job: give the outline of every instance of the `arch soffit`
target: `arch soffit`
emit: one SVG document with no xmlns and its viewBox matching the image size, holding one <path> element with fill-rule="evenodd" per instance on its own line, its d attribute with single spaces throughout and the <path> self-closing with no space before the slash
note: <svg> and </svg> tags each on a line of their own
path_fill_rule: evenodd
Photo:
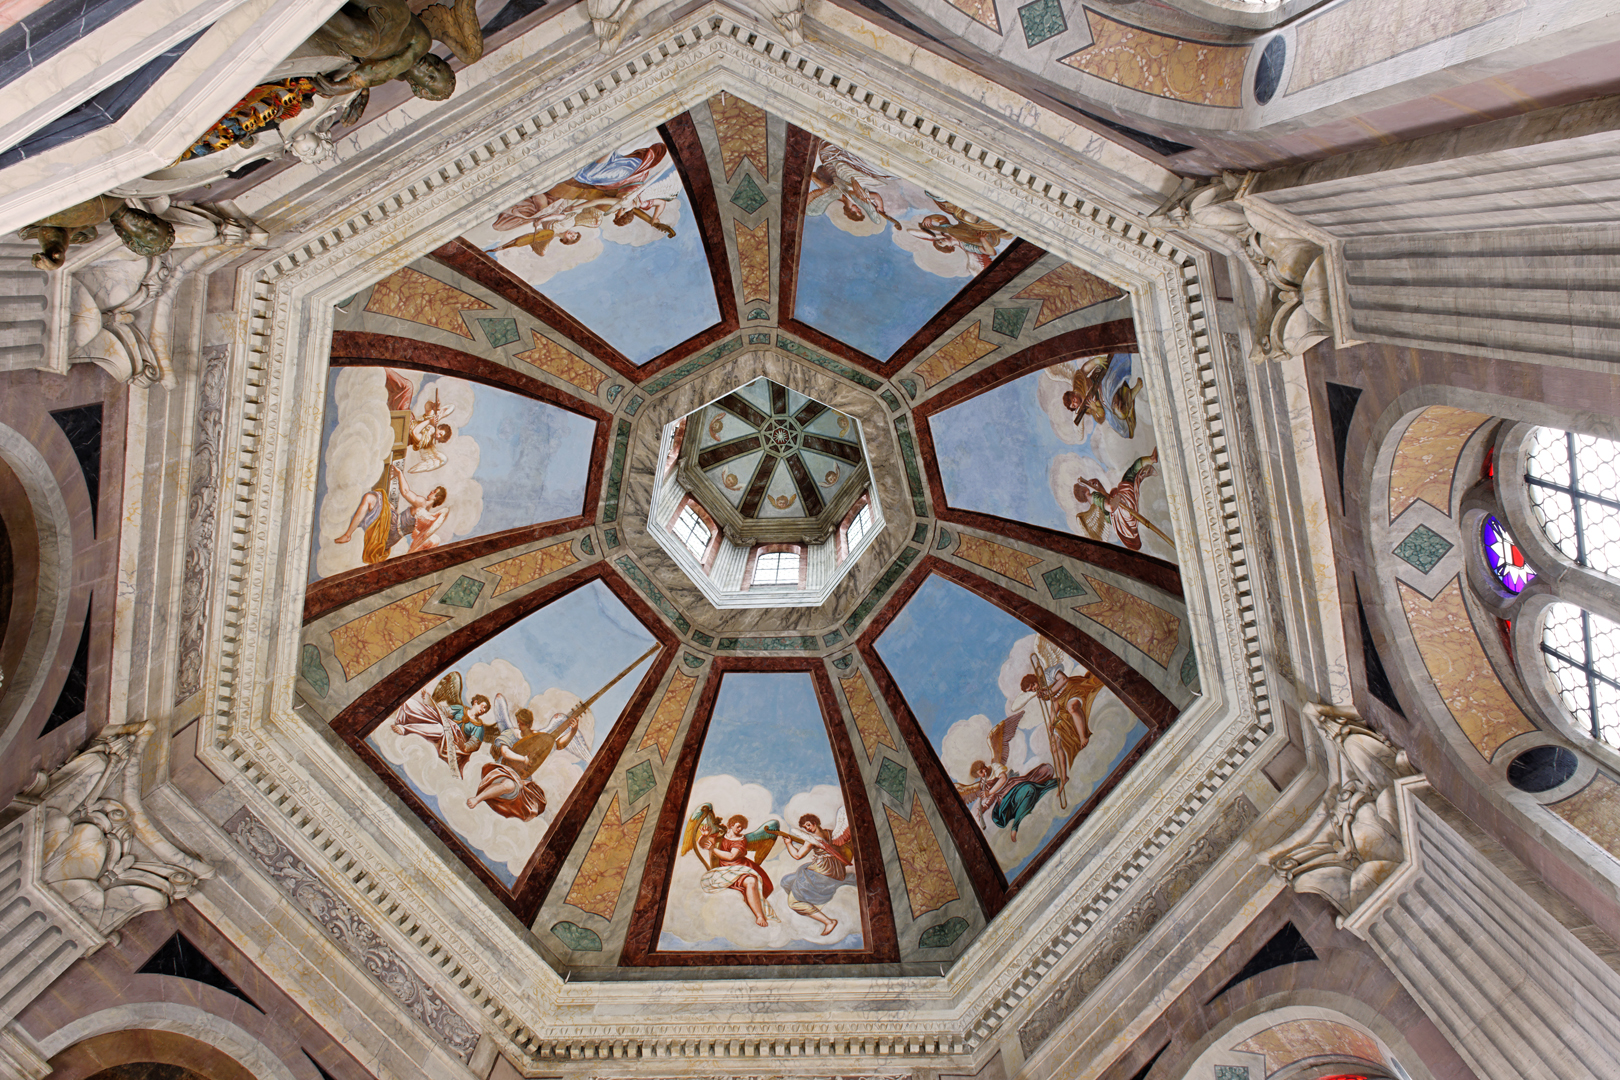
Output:
<svg viewBox="0 0 1620 1080">
<path fill-rule="evenodd" d="M 1250 1071 L 1263 1075 L 1282 1073 L 1291 1065 L 1307 1059 L 1305 1054 L 1271 1068 L 1264 1054 L 1255 1050 L 1251 1040 L 1276 1027 L 1299 1022 L 1332 1025 L 1371 1040 L 1386 1064 L 1393 1056 L 1414 1080 L 1434 1080 L 1433 1075 L 1409 1043 L 1400 1026 L 1378 1010 L 1359 999 L 1335 991 L 1305 988 L 1270 995 L 1254 1002 L 1213 1026 L 1188 1052 L 1190 1063 L 1179 1075 L 1187 1080 L 1201 1079 L 1213 1074 L 1215 1065 L 1248 1061 L 1261 1067 Z M 1246 1044 L 1252 1047 L 1246 1051 L 1238 1048 Z"/>
<path fill-rule="evenodd" d="M 1086 166 L 1044 179 L 1013 163 L 1009 150 L 987 152 L 880 94 L 841 84 L 830 66 L 800 65 L 786 50 L 712 6 L 643 44 L 647 56 L 687 35 L 664 62 L 686 78 L 604 84 L 598 63 L 558 87 L 550 101 L 484 118 L 440 140 L 425 136 L 371 167 L 394 178 L 420 176 L 432 164 L 431 181 L 398 181 L 387 193 L 352 191 L 339 209 L 241 272 L 255 302 L 239 306 L 238 340 L 252 343 L 234 353 L 226 426 L 254 447 L 231 476 L 252 493 L 234 525 L 251 540 L 243 550 L 222 550 L 233 529 L 221 528 L 220 575 L 217 607 L 232 625 L 210 643 L 209 671 L 219 671 L 223 639 L 231 643 L 236 699 L 215 680 L 205 689 L 216 728 L 204 755 L 292 795 L 255 804 L 269 820 L 292 819 L 292 834 L 316 821 L 359 861 L 410 865 L 439 858 L 414 835 L 386 838 L 401 854 L 373 860 L 378 839 L 351 833 L 333 797 L 290 763 L 300 754 L 348 770 L 319 735 L 278 715 L 297 670 L 300 612 L 264 572 L 264 539 L 309 496 L 321 424 L 295 405 L 318 392 L 325 352 L 308 344 L 330 339 L 332 303 L 442 245 L 519 190 L 571 168 L 588 131 L 599 139 L 662 121 L 723 89 L 755 101 L 805 129 L 846 143 L 906 175 L 926 177 L 942 194 L 981 206 L 1024 236 L 1082 267 L 1099 270 L 1131 294 L 1155 414 L 1173 418 L 1166 433 L 1178 446 L 1163 458 L 1177 530 L 1184 535 L 1224 535 L 1232 526 L 1215 493 L 1232 482 L 1223 444 L 1203 418 L 1221 409 L 1211 370 L 1224 348 L 1199 315 L 1207 258 L 1147 230 L 1140 221 L 1074 194 L 1085 187 Z M 1205 697 L 1179 720 L 1155 770 L 1138 769 L 1114 796 L 1115 810 L 1164 793 L 1166 764 L 1191 755 L 1207 763 L 1258 761 L 1278 737 L 1252 698 L 1230 695 L 1259 645 L 1240 638 L 1211 598 L 1246 595 L 1227 559 L 1182 568 L 1193 634 L 1207 671 Z M 1046 887 L 1022 893 L 1006 916 L 1026 928 L 1017 949 L 963 958 L 939 1003 L 963 1015 L 983 1008 L 998 991 L 986 968 L 1028 962 L 1150 839 L 1163 822 L 1099 812 L 1090 827 L 1113 838 L 1111 854 L 1078 871 L 1075 842 Z M 502 940 L 512 930 L 459 880 L 423 904 L 411 946 L 439 953 L 445 941 L 470 940 L 462 928 L 431 910 L 448 904 L 486 940 Z M 448 949 L 470 978 L 494 988 L 512 980 L 457 945 Z M 282 579 L 297 578 L 307 545 L 307 524 L 287 540 Z M 1177 785 L 1170 817 L 1201 806 L 1211 793 L 1191 782 Z M 542 963 L 527 986 L 532 998 L 552 998 L 561 988 Z M 959 106 L 919 85 L 914 98 L 942 116 Z M 384 816 L 392 812 L 369 787 L 344 792 Z M 1050 137 L 1020 145 L 1034 161 L 1050 157 Z M 239 627 L 268 624 L 291 628 L 285 633 L 241 634 Z M 539 131 L 526 119 L 539 113 L 558 114 Z M 436 145 L 431 162 L 409 156 L 426 143 Z M 390 875 L 398 895 L 413 893 L 411 883 Z M 600 986 L 590 992 L 608 998 L 630 992 Z M 365 910 L 373 901 L 356 887 L 353 896 Z M 304 846 L 321 866 L 333 857 Z M 1202 765 L 1176 771 L 1201 778 Z M 501 146 L 502 117 L 512 133 Z"/>
<path fill-rule="evenodd" d="M 181 1035 L 213 1048 L 230 1057 L 258 1080 L 300 1080 L 275 1053 L 244 1029 L 217 1014 L 174 1002 L 142 1002 L 115 1006 L 77 1019 L 38 1040 L 42 1055 L 51 1058 L 86 1040 L 109 1033 L 155 1030 Z"/>
</svg>

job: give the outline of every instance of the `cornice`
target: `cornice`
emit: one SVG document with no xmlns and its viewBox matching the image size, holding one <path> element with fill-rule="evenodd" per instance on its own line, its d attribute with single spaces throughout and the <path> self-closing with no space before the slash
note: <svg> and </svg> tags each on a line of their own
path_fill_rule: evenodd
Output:
<svg viewBox="0 0 1620 1080">
<path fill-rule="evenodd" d="M 936 1065 L 986 1046 L 1052 973 L 1067 971 L 1076 949 L 1108 926 L 1125 886 L 1159 874 L 1190 823 L 1213 821 L 1229 782 L 1258 768 L 1263 748 L 1280 740 L 1254 613 L 1261 597 L 1245 556 L 1242 477 L 1232 470 L 1222 366 L 1232 361 L 1205 315 L 1206 256 L 1085 195 L 1090 161 L 1082 154 L 1060 168 L 1024 164 L 1051 158 L 1052 138 L 1012 129 L 982 142 L 983 115 L 954 121 L 955 94 L 912 85 L 905 96 L 849 76 L 852 52 L 838 39 L 792 49 L 750 18 L 714 3 L 617 57 L 519 94 L 507 80 L 375 162 L 369 186 L 338 187 L 324 216 L 238 271 L 238 295 L 252 298 L 223 328 L 230 345 L 219 489 L 229 492 L 216 545 L 215 632 L 205 664 L 203 756 L 222 774 L 242 777 L 232 789 L 282 844 L 391 941 L 418 974 L 529 1069 L 616 1057 L 628 1072 L 668 1069 L 667 1059 L 797 1056 L 836 1059 L 839 1072 L 895 1064 Z M 1104 274 L 1130 292 L 1154 415 L 1163 419 L 1161 464 L 1177 535 L 1196 539 L 1203 557 L 1182 563 L 1182 584 L 1205 692 L 953 968 L 940 978 L 743 980 L 696 983 L 565 983 L 530 946 L 528 933 L 414 829 L 372 828 L 397 812 L 347 757 L 291 709 L 320 425 L 318 409 L 333 302 L 441 245 L 517 192 L 574 167 L 590 139 L 661 122 L 722 90 L 750 97 L 789 121 L 929 185 L 1066 259 Z M 680 389 L 660 376 L 660 392 Z"/>
</svg>

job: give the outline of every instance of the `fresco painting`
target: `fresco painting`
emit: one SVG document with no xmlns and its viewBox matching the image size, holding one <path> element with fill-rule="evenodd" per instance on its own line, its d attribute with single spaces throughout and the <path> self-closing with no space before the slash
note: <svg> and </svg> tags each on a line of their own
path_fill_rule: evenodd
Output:
<svg viewBox="0 0 1620 1080">
<path fill-rule="evenodd" d="M 862 949 L 865 935 L 854 863 L 856 846 L 873 840 L 852 835 L 827 729 L 809 673 L 731 673 L 724 676 L 696 768 L 666 902 L 658 949 L 667 951 Z"/>
<path fill-rule="evenodd" d="M 461 539 L 581 514 L 596 423 L 575 413 L 513 393 L 453 377 L 396 368 L 364 366 L 330 369 L 309 573 L 312 581 L 410 552 L 428 550 Z"/>
<path fill-rule="evenodd" d="M 720 312 L 691 201 L 664 138 L 653 130 L 582 166 L 572 177 L 510 206 L 489 222 L 468 232 L 465 238 L 494 257 L 501 265 L 566 310 L 633 362 L 641 364 L 720 321 Z"/>
<path fill-rule="evenodd" d="M 813 151 L 814 164 L 807 199 L 794 315 L 798 319 L 879 359 L 887 359 L 1013 240 L 1013 235 L 834 144 L 816 139 Z"/>
<path fill-rule="evenodd" d="M 367 744 L 499 880 L 511 888 L 624 708 L 657 652 L 655 640 L 605 584 L 593 580 L 483 643 L 423 685 L 366 738 Z"/>
<path fill-rule="evenodd" d="M 1141 358 L 1128 352 L 1087 357 L 1033 372 L 978 395 L 931 418 L 930 426 L 949 505 L 1075 533 L 1177 562 L 1165 485 L 1159 474 L 1159 450 L 1149 403 L 1143 393 Z"/>
<path fill-rule="evenodd" d="M 1036 858 L 1148 730 L 1098 678 L 1056 645 L 980 596 L 939 576 L 931 576 L 878 638 L 876 647 L 1005 875 L 1012 880 Z"/>
</svg>

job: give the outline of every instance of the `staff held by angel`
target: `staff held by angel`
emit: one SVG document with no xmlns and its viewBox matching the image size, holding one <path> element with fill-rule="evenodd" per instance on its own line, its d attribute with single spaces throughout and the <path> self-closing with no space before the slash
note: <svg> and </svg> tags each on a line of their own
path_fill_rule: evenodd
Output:
<svg viewBox="0 0 1620 1080">
<path fill-rule="evenodd" d="M 1080 506 L 1077 518 L 1087 536 L 1095 540 L 1103 540 L 1106 525 L 1112 524 L 1119 543 L 1130 550 L 1139 551 L 1143 543 L 1138 526 L 1149 529 L 1174 550 L 1175 545 L 1171 536 L 1141 511 L 1141 484 L 1157 474 L 1158 453 L 1156 447 L 1150 454 L 1137 458 L 1124 472 L 1119 483 L 1110 488 L 1100 479 L 1080 477 L 1073 487 L 1073 494 Z"/>
<path fill-rule="evenodd" d="M 1099 425 L 1104 423 L 1126 440 L 1134 438 L 1137 424 L 1136 399 L 1144 384 L 1141 376 L 1130 382 L 1132 360 L 1130 354 L 1091 355 L 1074 365 L 1062 364 L 1048 370 L 1056 379 L 1070 381 L 1072 387 L 1062 394 L 1063 409 L 1073 413 L 1073 424 L 1081 429 L 1088 418 Z"/>
<path fill-rule="evenodd" d="M 912 232 L 926 240 L 938 251 L 944 253 L 963 252 L 967 258 L 969 271 L 975 274 L 989 267 L 997 254 L 999 243 L 1014 238 L 1012 234 L 992 224 L 980 216 L 964 210 L 959 206 L 928 193 L 942 212 L 923 216 Z"/>
<path fill-rule="evenodd" d="M 835 201 L 840 204 L 843 215 L 850 221 L 859 222 L 880 217 L 899 232 L 902 224 L 887 212 L 882 194 L 875 189 L 895 177 L 880 170 L 855 154 L 828 142 L 820 141 L 817 150 L 816 165 L 812 172 L 814 184 L 807 196 L 806 217 L 811 218 L 828 211 Z"/>
<path fill-rule="evenodd" d="M 1091 672 L 1076 675 L 1065 672 L 1065 655 L 1051 642 L 1041 637 L 1029 659 L 1031 670 L 1021 678 L 1020 689 L 1027 696 L 1024 708 L 1013 712 L 991 728 L 988 739 L 991 751 L 990 760 L 975 760 L 969 770 L 972 781 L 956 784 L 958 792 L 975 812 L 982 828 L 987 814 L 993 825 L 1009 830 L 1010 839 L 1016 843 L 1018 828 L 1048 792 L 1057 791 L 1061 808 L 1068 808 L 1067 788 L 1073 763 L 1089 743 L 1092 735 L 1089 720 L 1093 701 L 1105 684 Z M 1010 748 L 1032 703 L 1040 709 L 1049 757 L 1023 772 L 1012 771 L 1007 764 Z"/>
</svg>

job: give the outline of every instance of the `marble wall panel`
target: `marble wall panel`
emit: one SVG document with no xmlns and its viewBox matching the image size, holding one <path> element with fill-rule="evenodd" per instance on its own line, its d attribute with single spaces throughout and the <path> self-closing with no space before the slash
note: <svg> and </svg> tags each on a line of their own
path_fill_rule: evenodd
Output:
<svg viewBox="0 0 1620 1080">
<path fill-rule="evenodd" d="M 1391 523 L 1415 501 L 1422 500 L 1450 515 L 1452 486 L 1459 456 L 1469 437 L 1490 417 L 1463 409 L 1443 405 L 1429 407 L 1412 420 L 1397 445 L 1390 476 L 1390 519 Z"/>
</svg>

